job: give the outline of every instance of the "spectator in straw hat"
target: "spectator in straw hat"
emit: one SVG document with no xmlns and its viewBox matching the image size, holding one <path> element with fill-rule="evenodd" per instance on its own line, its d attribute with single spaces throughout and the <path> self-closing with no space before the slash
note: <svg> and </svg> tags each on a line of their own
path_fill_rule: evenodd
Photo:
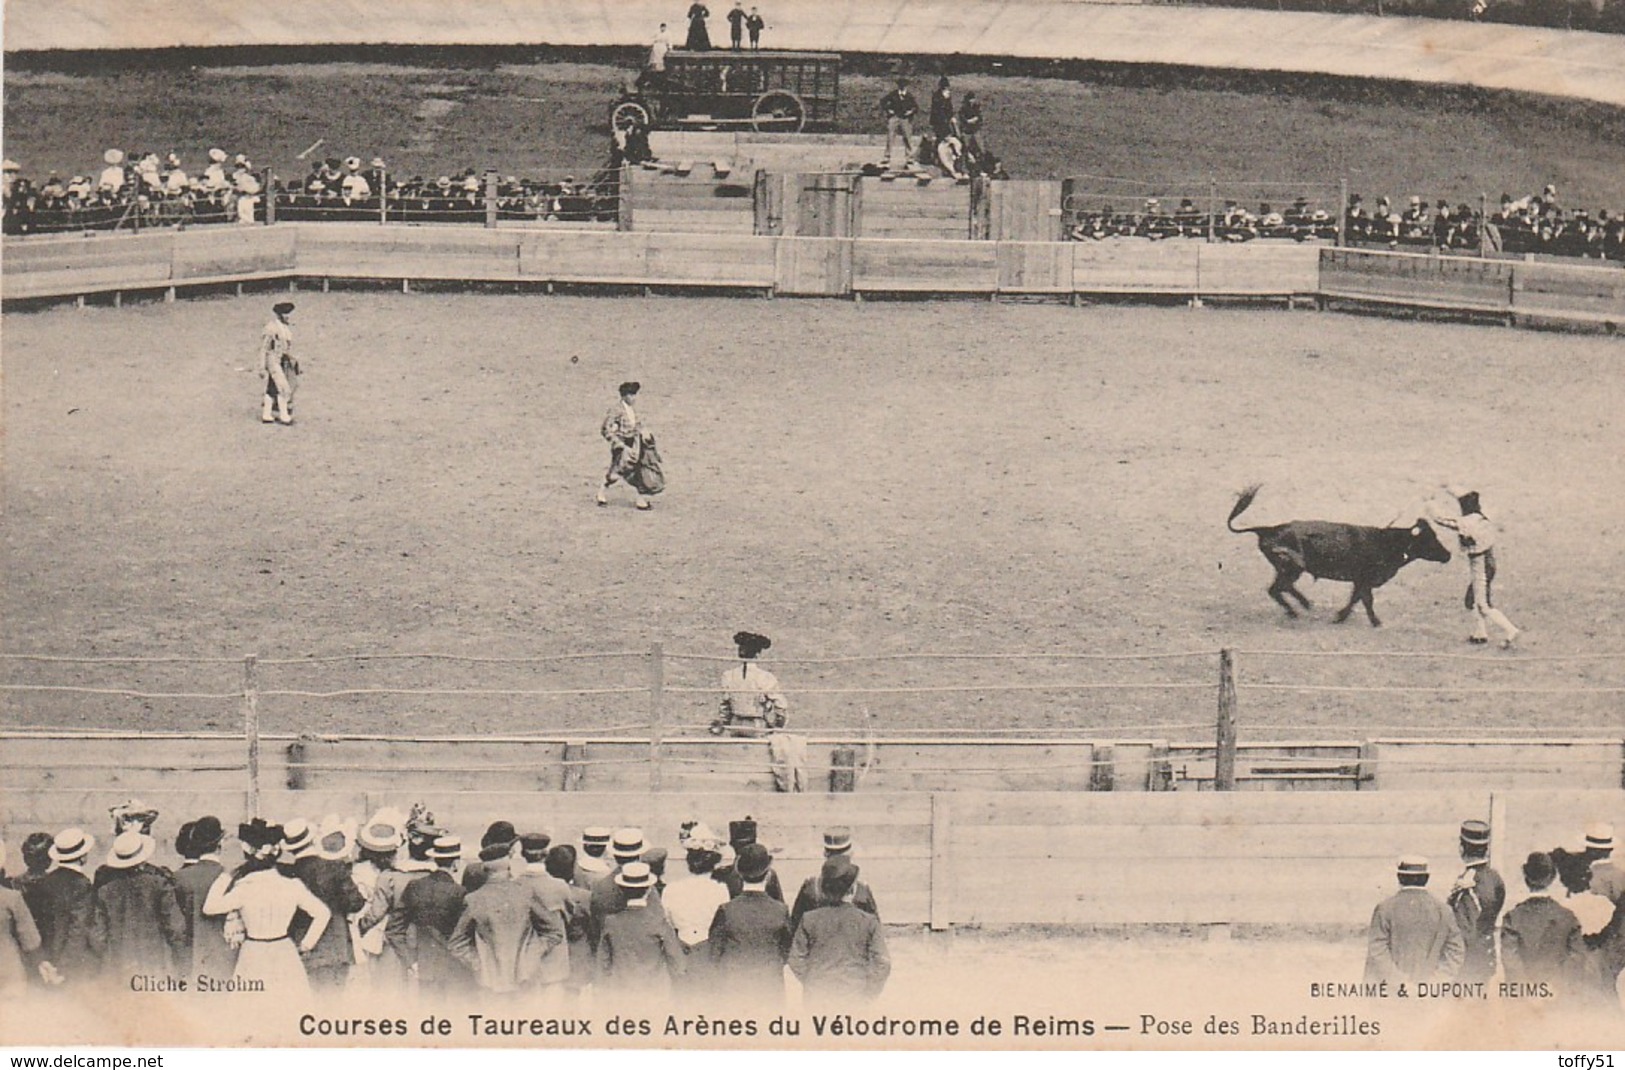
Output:
<svg viewBox="0 0 1625 1070">
<path fill-rule="evenodd" d="M 597 881 L 591 889 L 591 919 L 589 929 L 590 938 L 596 951 L 606 918 L 624 908 L 625 898 L 621 886 L 613 879 L 625 866 L 634 862 L 641 862 L 646 846 L 642 829 L 634 827 L 624 827 L 613 833 L 611 851 L 615 867 L 611 872 Z M 658 903 L 660 897 L 651 880 L 647 894 L 650 901 Z"/>
<path fill-rule="evenodd" d="M 786 907 L 766 894 L 766 881 L 772 858 L 765 848 L 754 844 L 743 848 L 735 864 L 742 881 L 742 893 L 716 908 L 708 932 L 707 948 L 712 964 L 711 975 L 720 994 L 732 1000 L 745 1000 L 769 1010 L 781 1006 L 784 998 L 784 968 L 791 945 L 792 927 Z"/>
<path fill-rule="evenodd" d="M 171 875 L 150 863 L 157 847 L 153 838 L 131 826 L 114 838 L 106 858 L 106 876 L 96 893 L 107 918 L 108 942 L 105 963 L 119 983 L 139 974 L 171 974 L 186 957 L 186 924 Z"/>
<path fill-rule="evenodd" d="M 1398 893 L 1376 906 L 1369 925 L 1365 977 L 1367 982 L 1448 980 L 1457 976 L 1466 951 L 1462 934 L 1451 911 L 1426 888 L 1429 878 L 1428 860 L 1419 856 L 1402 857 L 1397 865 Z"/>
<path fill-rule="evenodd" d="M 377 958 L 370 963 L 373 982 L 385 987 L 405 987 L 414 957 L 411 928 L 402 904 L 402 896 L 411 883 L 426 876 L 433 867 L 426 859 L 399 859 L 400 849 L 407 844 L 410 819 L 393 809 L 378 811 L 358 832 L 357 840 L 362 866 L 377 873 L 370 878 L 373 888 L 368 904 L 357 924 L 357 931 L 367 946 L 371 932 L 378 928 L 383 934 L 381 946 L 373 942 L 370 946 L 378 947 Z M 364 869 L 358 885 L 369 880 Z M 428 848 L 423 846 L 420 851 L 426 856 Z"/>
<path fill-rule="evenodd" d="M 108 944 L 107 914 L 86 871 L 86 862 L 95 845 L 95 837 L 75 826 L 57 834 L 48 853 L 53 867 L 34 887 L 29 903 L 41 936 L 39 975 L 48 985 L 77 984 L 93 981 L 102 971 Z"/>
<path fill-rule="evenodd" d="M 659 900 L 653 895 L 654 875 L 645 862 L 627 862 L 611 878 L 620 892 L 623 908 L 605 917 L 596 952 L 597 986 L 616 997 L 661 1001 L 669 998 L 672 982 L 682 977 L 687 965 L 674 930 Z"/>
<path fill-rule="evenodd" d="M 821 885 L 821 873 L 806 878 L 799 890 L 790 913 L 792 931 L 796 928 L 806 913 L 821 906 L 833 905 L 835 901 Z M 840 857 L 851 859 L 853 842 L 850 827 L 836 826 L 825 830 L 823 837 L 823 851 L 825 859 Z M 878 908 L 871 890 L 865 882 L 857 881 L 852 891 L 852 901 L 854 906 L 878 918 Z"/>
<path fill-rule="evenodd" d="M 614 833 L 612 829 L 604 826 L 593 826 L 582 830 L 581 849 L 575 860 L 575 871 L 571 879 L 572 884 L 590 891 L 600 878 L 612 872 L 614 866 L 606 856 Z"/>
<path fill-rule="evenodd" d="M 468 989 L 472 979 L 469 968 L 454 948 L 454 935 L 465 908 L 467 893 L 458 880 L 458 869 L 461 864 L 462 843 L 456 836 L 445 834 L 437 837 L 427 851 L 435 868 L 424 877 L 408 885 L 402 893 L 402 909 L 412 932 L 415 957 L 412 964 L 422 995 L 444 995 Z"/>
<path fill-rule="evenodd" d="M 119 193 L 125 184 L 126 179 L 124 166 L 125 154 L 117 148 L 110 148 L 104 152 L 103 159 L 106 166 L 100 174 L 98 180 L 98 188 L 114 194 Z"/>
<path fill-rule="evenodd" d="M 178 965 L 189 976 L 230 977 L 234 967 L 237 952 L 227 943 L 224 932 L 224 918 L 204 915 L 202 909 L 208 891 L 225 870 L 219 855 L 224 839 L 224 829 L 219 817 L 208 815 L 183 825 L 177 837 L 176 849 L 184 861 L 175 878 L 177 900 L 186 923 L 189 955 Z"/>
<path fill-rule="evenodd" d="M 789 968 L 802 982 L 805 999 L 809 1007 L 863 1004 L 879 996 L 889 976 L 891 963 L 880 921 L 855 907 L 850 900 L 860 871 L 843 853 L 826 859 L 819 876 L 826 894 L 836 902 L 810 910 L 794 933 L 788 960 Z"/>
<path fill-rule="evenodd" d="M 24 995 L 28 986 L 33 955 L 41 947 L 41 938 L 33 917 L 20 892 L 13 888 L 0 884 L 0 998 L 12 999 Z M 0 839 L 0 873 L 3 873 L 6 857 L 6 844 Z"/>
<path fill-rule="evenodd" d="M 1459 848 L 1464 870 L 1457 878 L 1446 900 L 1461 931 L 1464 942 L 1464 958 L 1459 978 L 1464 981 L 1488 981 L 1496 971 L 1496 927 L 1506 899 L 1505 882 L 1489 864 L 1491 827 L 1483 821 L 1469 820 L 1461 823 Z"/>
<path fill-rule="evenodd" d="M 1585 832 L 1585 849 L 1591 860 L 1590 890 L 1617 905 L 1625 897 L 1625 873 L 1613 862 L 1614 834 L 1612 825 L 1599 822 L 1588 826 Z"/>
<path fill-rule="evenodd" d="M 333 921 L 326 928 L 305 961 L 308 978 L 313 988 L 337 988 L 346 985 L 355 957 L 348 917 L 365 908 L 367 901 L 354 881 L 349 863 L 341 857 L 345 835 L 335 819 L 323 834 L 305 824 L 301 843 L 293 852 L 292 874 L 332 911 Z M 300 918 L 289 932 L 296 942 L 304 937 L 309 919 Z"/>
<path fill-rule="evenodd" d="M 1508 911 L 1502 925 L 1502 948 L 1505 977 L 1508 982 L 1548 982 L 1561 994 L 1572 992 L 1583 968 L 1586 952 L 1580 923 L 1575 914 L 1554 898 L 1553 891 L 1557 870 L 1550 854 L 1535 852 L 1529 855 L 1523 867 L 1523 876 L 1530 895 Z"/>
<path fill-rule="evenodd" d="M 422 880 L 414 880 L 401 894 L 401 909 L 410 928 L 414 956 L 411 966 L 418 977 L 418 992 L 458 992 L 469 988 L 473 980 L 467 967 L 452 949 L 452 934 L 456 929 L 468 894 L 457 879 L 457 871 L 463 861 L 463 843 L 458 837 L 443 833 L 435 838 L 427 852 L 434 867 Z"/>
<path fill-rule="evenodd" d="M 562 915 L 548 904 L 533 882 L 520 878 L 527 866 L 521 853 L 509 857 L 507 873 L 494 874 L 482 887 L 468 895 L 450 942 L 451 951 L 471 970 L 481 990 L 494 993 L 511 993 L 530 989 L 537 983 L 550 952 L 566 940 Z"/>
</svg>

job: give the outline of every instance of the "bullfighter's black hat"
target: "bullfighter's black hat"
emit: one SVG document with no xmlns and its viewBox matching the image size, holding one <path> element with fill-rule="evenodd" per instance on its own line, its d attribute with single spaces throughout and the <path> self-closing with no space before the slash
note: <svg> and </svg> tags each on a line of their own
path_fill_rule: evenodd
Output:
<svg viewBox="0 0 1625 1070">
<path fill-rule="evenodd" d="M 622 396 L 635 395 L 641 390 L 641 384 L 636 381 L 627 381 L 619 385 L 619 394 Z"/>
<path fill-rule="evenodd" d="M 741 658 L 754 658 L 771 647 L 772 643 L 771 639 L 763 635 L 747 631 L 740 631 L 735 634 L 733 639 L 737 646 Z"/>
</svg>

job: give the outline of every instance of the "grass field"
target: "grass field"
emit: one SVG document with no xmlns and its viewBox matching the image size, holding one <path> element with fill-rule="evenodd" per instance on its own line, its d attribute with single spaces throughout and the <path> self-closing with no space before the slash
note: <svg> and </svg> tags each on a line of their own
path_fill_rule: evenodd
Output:
<svg viewBox="0 0 1625 1070">
<path fill-rule="evenodd" d="M 1 648 L 18 653 L 293 657 L 429 651 L 502 657 L 612 650 L 728 655 L 731 632 L 745 626 L 774 636 L 776 659 L 939 652 L 1169 653 L 1235 647 L 1284 653 L 1243 655 L 1244 680 L 1485 687 L 1620 684 L 1614 665 L 1541 658 L 1618 651 L 1625 631 L 1612 578 L 1621 573 L 1621 353 L 1615 340 L 1313 313 L 1099 307 L 335 292 L 301 294 L 295 323 L 306 372 L 294 428 L 260 425 L 253 351 L 270 297 L 7 314 Z M 1465 655 L 1464 564 L 1413 564 L 1376 595 L 1385 628 L 1328 622 L 1347 586 L 1307 586 L 1317 612 L 1291 623 L 1263 593 L 1271 573 L 1251 540 L 1224 530 L 1234 491 L 1253 480 L 1266 485 L 1247 523 L 1314 517 L 1380 524 L 1409 516 L 1445 479 L 1474 482 L 1505 531 L 1497 598 L 1527 632 L 1521 651 L 1437 661 L 1297 657 L 1328 652 Z M 1055 695 L 805 696 L 795 704 L 800 728 L 850 727 L 871 712 L 884 728 L 1091 728 L 1210 719 L 1212 658 L 1139 664 L 890 662 L 781 669 L 788 687 L 1064 682 L 1194 682 L 1200 689 Z M 1246 723 L 1351 734 L 1373 726 L 1618 732 L 1618 708 L 1608 695 L 1567 702 L 1548 695 L 1328 696 L 1309 707 L 1286 692 L 1243 693 Z M 266 730 L 519 730 L 624 722 L 611 699 L 534 705 L 426 700 L 270 704 Z M 641 687 L 644 669 L 631 659 L 518 670 L 371 663 L 278 670 L 282 686 Z M 605 456 L 596 425 L 626 377 L 644 382 L 641 409 L 667 455 L 670 488 L 650 514 L 591 504 Z M 236 720 L 236 703 L 10 695 L 5 722 L 197 728 Z M 11 665 L 13 681 L 231 692 L 238 671 L 230 662 L 205 669 Z M 668 683 L 704 687 L 718 666 L 679 662 Z M 676 719 L 703 721 L 710 701 L 694 695 Z"/>
<path fill-rule="evenodd" d="M 1625 115 L 1618 109 L 1554 99 L 1356 80 L 1084 65 L 1008 65 L 999 72 L 968 56 L 953 62 L 977 67 L 954 76 L 957 95 L 974 89 L 985 101 L 989 142 L 1018 179 L 1100 174 L 1131 180 L 1125 184 L 1089 183 L 1086 190 L 1127 201 L 1146 194 L 1205 196 L 1209 176 L 1221 182 L 1220 195 L 1253 202 L 1301 195 L 1330 204 L 1342 177 L 1367 198 L 1447 197 L 1452 203 L 1532 193 L 1553 181 L 1567 206 L 1625 208 Z M 36 57 L 4 74 L 6 151 L 30 176 L 98 169 L 103 147 L 179 152 L 194 169 L 211 145 L 245 153 L 284 176 L 303 175 L 309 166 L 295 156 L 321 137 L 318 156 L 383 155 L 397 174 L 433 177 L 471 167 L 523 175 L 589 171 L 607 160 L 607 109 L 638 60 L 632 55 L 595 53 L 589 63 L 544 53 L 394 49 L 383 53 L 390 62 L 231 63 L 223 56 L 165 67 L 119 59 L 54 68 Z M 852 57 L 842 81 L 842 131 L 880 133 L 876 103 L 888 87 L 880 57 Z M 922 101 L 934 82 L 935 60 L 913 63 Z"/>
</svg>

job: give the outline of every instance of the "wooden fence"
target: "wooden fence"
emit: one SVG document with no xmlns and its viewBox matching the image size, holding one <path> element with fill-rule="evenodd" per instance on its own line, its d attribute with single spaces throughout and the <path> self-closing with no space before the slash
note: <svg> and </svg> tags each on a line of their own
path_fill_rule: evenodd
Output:
<svg viewBox="0 0 1625 1070">
<path fill-rule="evenodd" d="M 821 829 L 836 824 L 852 827 L 858 860 L 888 922 L 948 926 L 1014 923 L 1364 925 L 1374 904 L 1392 892 L 1395 858 L 1419 852 L 1433 860 L 1436 885 L 1446 886 L 1457 870 L 1455 844 L 1460 820 L 1488 819 L 1495 831 L 1491 858 L 1509 875 L 1527 852 L 1567 844 L 1592 820 L 1625 824 L 1625 792 L 1471 790 L 1341 795 L 1124 795 L 1033 791 L 787 795 L 691 792 L 574 793 L 433 788 L 402 775 L 387 786 L 266 791 L 255 808 L 241 789 L 213 788 L 196 776 L 140 792 L 160 813 L 161 861 L 175 861 L 167 841 L 183 820 L 210 812 L 231 825 L 254 812 L 279 820 L 335 813 L 360 817 L 382 806 L 426 802 L 440 823 L 472 844 L 493 820 L 504 819 L 573 842 L 586 825 L 640 826 L 651 845 L 674 848 L 680 821 L 700 818 L 715 827 L 748 814 L 757 820 L 785 886 L 794 888 L 820 864 Z M 82 825 L 100 834 L 110 807 L 130 797 L 132 788 L 106 786 L 46 791 L 8 788 L 0 796 L 0 827 L 14 842 L 33 829 Z"/>
<path fill-rule="evenodd" d="M 800 186 L 780 192 L 798 197 L 795 226 L 780 218 L 781 235 L 753 235 L 743 221 L 735 233 L 497 229 L 321 223 L 6 241 L 0 296 L 7 302 L 145 291 L 173 296 L 186 287 L 252 282 L 344 279 L 439 280 L 552 284 L 746 288 L 790 296 L 848 296 L 890 293 L 933 294 L 1294 298 L 1452 310 L 1516 320 L 1616 326 L 1625 320 L 1625 269 L 1366 251 L 1258 241 L 1237 245 L 1129 240 L 1096 242 L 851 237 L 853 203 L 874 197 L 850 186 Z M 802 226 L 832 231 L 829 236 L 803 236 Z M 970 187 L 944 187 L 960 198 Z"/>
</svg>

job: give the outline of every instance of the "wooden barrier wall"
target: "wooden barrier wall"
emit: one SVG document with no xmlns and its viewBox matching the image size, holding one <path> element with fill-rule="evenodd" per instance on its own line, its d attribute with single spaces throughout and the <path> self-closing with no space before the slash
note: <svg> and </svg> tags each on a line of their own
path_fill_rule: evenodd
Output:
<svg viewBox="0 0 1625 1070">
<path fill-rule="evenodd" d="M 906 178 L 892 180 L 866 177 L 859 181 L 861 196 L 857 235 L 864 238 L 886 238 L 965 241 L 972 238 L 972 186 L 941 179 L 925 184 Z"/>
<path fill-rule="evenodd" d="M 168 233 L 145 235 L 93 235 L 24 242 L 6 242 L 4 252 L 5 297 L 11 299 L 64 294 L 75 294 L 167 285 L 171 273 L 175 235 Z"/>
<path fill-rule="evenodd" d="M 493 820 L 504 819 L 572 843 L 587 825 L 641 826 L 650 845 L 675 849 L 679 823 L 698 818 L 720 829 L 728 820 L 754 816 L 786 888 L 793 889 L 821 862 L 821 830 L 834 824 L 853 828 L 856 856 L 888 922 L 907 924 L 1229 924 L 1362 926 L 1376 903 L 1394 891 L 1394 860 L 1409 852 L 1429 856 L 1441 887 L 1456 873 L 1456 832 L 1464 818 L 1488 819 L 1496 830 L 1492 858 L 1514 885 L 1517 865 L 1528 851 L 1571 843 L 1588 822 L 1603 820 L 1625 827 L 1625 795 L 1620 792 L 1408 792 L 1266 796 L 1244 794 L 1158 794 L 1134 796 L 1034 791 L 793 795 L 704 792 L 549 793 L 496 791 L 417 791 L 408 781 L 388 789 L 265 791 L 258 812 L 275 820 L 336 814 L 360 817 L 380 807 L 425 802 L 438 821 L 471 845 Z M 0 829 L 14 843 L 34 829 L 84 825 L 106 844 L 107 809 L 131 796 L 128 789 L 102 786 L 48 793 L 8 790 L 0 798 Z M 232 826 L 248 814 L 244 792 L 184 784 L 142 793 L 159 811 L 160 862 L 175 863 L 172 838 L 181 821 L 210 812 Z"/>
<path fill-rule="evenodd" d="M 192 285 L 303 278 L 424 279 L 653 286 L 744 287 L 797 296 L 841 296 L 858 293 L 1070 294 L 1277 297 L 1312 294 L 1328 299 L 1490 313 L 1527 319 L 1613 325 L 1625 322 L 1625 270 L 1610 266 L 1591 267 L 1324 248 L 1293 243 L 1208 244 L 1194 241 L 985 241 L 752 235 L 755 219 L 736 233 L 498 229 L 334 223 L 205 228 L 126 235 L 8 240 L 3 251 L 3 296 L 6 301 L 129 291 L 175 290 Z M 887 185 L 867 178 L 848 185 L 796 189 L 797 203 L 778 224 L 784 232 L 860 226 L 873 190 Z M 969 196 L 970 187 L 944 185 L 945 200 Z"/>
<path fill-rule="evenodd" d="M 1519 316 L 1619 325 L 1625 325 L 1625 270 L 1589 267 L 1575 267 L 1537 262 L 1517 264 L 1514 269 L 1511 301 L 1513 313 Z"/>
<path fill-rule="evenodd" d="M 751 234 L 755 231 L 755 172 L 730 172 L 726 178 L 717 177 L 710 160 L 695 161 L 693 170 L 687 175 L 633 168 L 626 169 L 622 197 L 630 206 L 629 229 L 647 233 L 676 232 L 682 233 Z"/>
<path fill-rule="evenodd" d="M 1319 252 L 1319 294 L 1326 298 L 1504 314 L 1510 313 L 1514 263 L 1509 261 L 1322 248 Z"/>
</svg>

